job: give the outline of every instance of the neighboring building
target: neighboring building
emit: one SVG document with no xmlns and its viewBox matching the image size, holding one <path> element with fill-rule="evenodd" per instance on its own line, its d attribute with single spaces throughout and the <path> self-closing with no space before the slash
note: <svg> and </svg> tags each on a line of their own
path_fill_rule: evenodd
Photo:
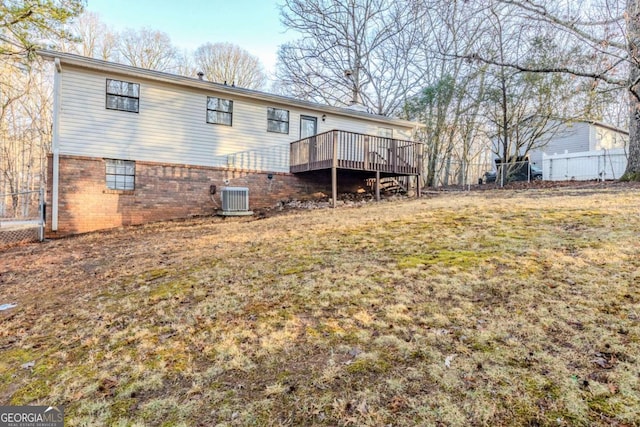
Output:
<svg viewBox="0 0 640 427">
<path fill-rule="evenodd" d="M 594 151 L 549 155 L 544 154 L 542 163 L 543 175 L 543 179 L 553 181 L 580 180 L 605 180 L 620 179 L 625 172 L 627 164 L 627 153 L 625 149 L 621 148 L 605 149 Z"/>
<path fill-rule="evenodd" d="M 210 195 L 211 185 L 248 187 L 251 208 L 274 206 L 280 200 L 308 195 L 318 191 L 331 191 L 332 175 L 326 172 L 332 168 L 341 186 L 364 184 L 364 179 L 376 173 L 386 175 L 419 175 L 422 148 L 412 141 L 418 123 L 374 115 L 350 109 L 330 107 L 213 82 L 127 66 L 65 53 L 41 51 L 40 55 L 54 62 L 54 114 L 52 150 L 49 160 L 47 235 L 53 237 L 151 221 L 213 214 L 219 206 L 218 194 Z M 290 163 L 290 152 L 295 154 L 295 165 Z"/>
<path fill-rule="evenodd" d="M 572 180 L 615 179 L 620 178 L 626 168 L 626 151 L 629 139 L 629 132 L 603 123 L 591 121 L 577 121 L 565 124 L 558 122 L 550 123 L 548 132 L 544 133 L 538 142 L 541 146 L 528 152 L 527 156 L 531 165 L 536 169 L 542 170 L 542 179 L 547 180 Z M 494 140 L 494 157 L 497 144 Z M 520 151 L 520 157 L 525 154 Z"/>
<path fill-rule="evenodd" d="M 550 137 L 549 142 L 539 149 L 532 150 L 529 154 L 530 161 L 542 169 L 543 153 L 548 156 L 553 155 L 576 153 L 583 152 L 627 148 L 629 137 L 629 132 L 603 123 L 590 121 L 580 121 L 578 122 L 569 123 L 558 130 Z"/>
</svg>

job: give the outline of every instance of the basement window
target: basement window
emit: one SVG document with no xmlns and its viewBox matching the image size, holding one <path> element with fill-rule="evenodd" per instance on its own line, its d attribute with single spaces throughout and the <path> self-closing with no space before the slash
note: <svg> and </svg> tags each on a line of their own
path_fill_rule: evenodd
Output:
<svg viewBox="0 0 640 427">
<path fill-rule="evenodd" d="M 269 107 L 267 111 L 268 125 L 267 131 L 271 132 L 287 134 L 289 133 L 289 111 L 283 109 L 273 108 Z"/>
<path fill-rule="evenodd" d="M 232 126 L 233 102 L 234 101 L 221 98 L 213 97 L 207 97 L 207 123 L 218 124 Z"/>
<path fill-rule="evenodd" d="M 105 159 L 106 173 L 106 185 L 109 190 L 134 190 L 135 186 L 135 162 L 133 161 L 110 159 Z"/>
<path fill-rule="evenodd" d="M 108 109 L 139 113 L 139 99 L 140 85 L 137 83 L 133 83 L 110 79 L 106 79 L 106 108 Z"/>
</svg>

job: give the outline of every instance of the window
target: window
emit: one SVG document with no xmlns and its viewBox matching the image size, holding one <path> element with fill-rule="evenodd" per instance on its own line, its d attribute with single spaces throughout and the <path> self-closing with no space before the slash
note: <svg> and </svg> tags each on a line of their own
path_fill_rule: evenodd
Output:
<svg viewBox="0 0 640 427">
<path fill-rule="evenodd" d="M 207 97 L 207 123 L 218 124 L 230 126 L 232 125 L 233 101 L 215 97 Z"/>
<path fill-rule="evenodd" d="M 300 138 L 303 139 L 317 134 L 317 119 L 316 117 L 301 115 L 300 118 Z"/>
<path fill-rule="evenodd" d="M 393 138 L 393 129 L 389 128 L 378 127 L 378 136 L 385 138 Z"/>
<path fill-rule="evenodd" d="M 123 160 L 105 159 L 106 171 L 106 185 L 108 189 L 115 190 L 134 190 L 135 186 L 135 162 Z"/>
<path fill-rule="evenodd" d="M 268 120 L 268 124 L 267 131 L 272 132 L 288 134 L 289 132 L 289 111 L 281 109 L 273 108 L 268 108 L 267 114 Z"/>
<path fill-rule="evenodd" d="M 139 93 L 140 85 L 136 83 L 132 83 L 118 80 L 106 79 L 106 108 L 116 110 L 139 113 Z"/>
</svg>

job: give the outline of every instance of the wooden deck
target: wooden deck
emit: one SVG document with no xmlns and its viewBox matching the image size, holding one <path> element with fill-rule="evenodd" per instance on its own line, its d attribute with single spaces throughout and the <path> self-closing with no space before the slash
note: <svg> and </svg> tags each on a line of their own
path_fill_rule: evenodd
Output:
<svg viewBox="0 0 640 427">
<path fill-rule="evenodd" d="M 420 175 L 422 156 L 422 143 L 381 137 L 338 130 L 333 130 L 293 142 L 290 147 L 290 173 L 298 173 L 326 169 L 346 169 L 375 172 L 387 175 Z"/>
</svg>

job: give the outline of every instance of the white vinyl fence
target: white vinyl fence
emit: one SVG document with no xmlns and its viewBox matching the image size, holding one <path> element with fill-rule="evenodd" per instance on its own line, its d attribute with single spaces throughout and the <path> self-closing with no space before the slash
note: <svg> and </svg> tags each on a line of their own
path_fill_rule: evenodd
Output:
<svg viewBox="0 0 640 427">
<path fill-rule="evenodd" d="M 571 153 L 549 155 L 543 154 L 543 176 L 544 180 L 558 181 L 575 180 L 605 180 L 618 179 L 624 174 L 627 164 L 627 156 L 624 149 L 612 149 L 610 150 L 605 150 Z"/>
</svg>

